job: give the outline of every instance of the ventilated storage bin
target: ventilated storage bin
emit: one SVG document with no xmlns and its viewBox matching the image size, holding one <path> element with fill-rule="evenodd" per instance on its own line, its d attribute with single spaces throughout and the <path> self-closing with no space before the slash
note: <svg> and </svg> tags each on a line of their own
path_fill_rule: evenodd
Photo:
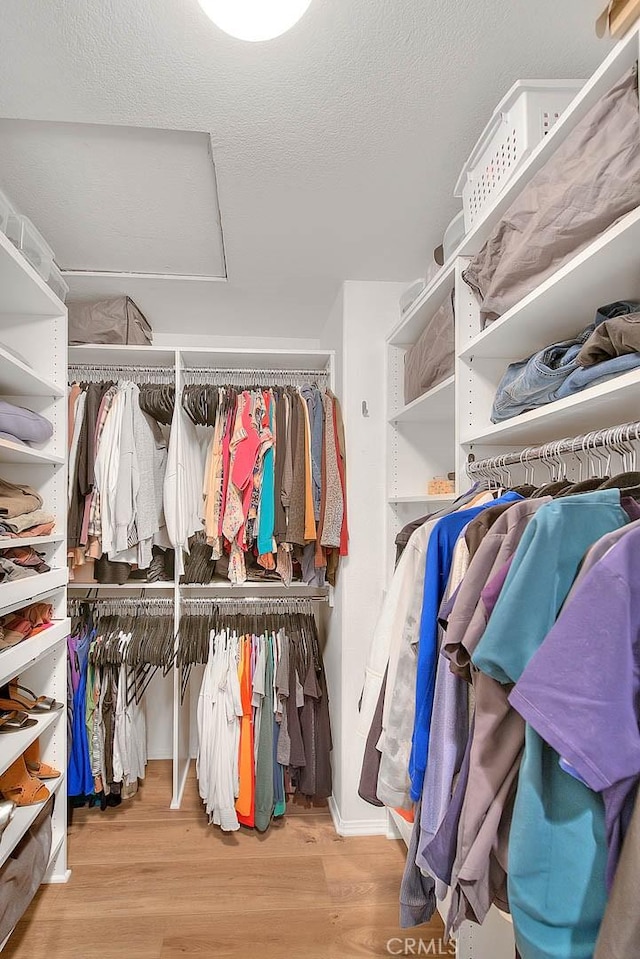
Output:
<svg viewBox="0 0 640 959">
<path fill-rule="evenodd" d="M 496 108 L 463 169 L 453 194 L 463 200 L 465 232 L 469 231 L 482 212 L 504 187 L 522 163 L 551 129 L 559 117 L 585 83 L 581 80 L 521 80 L 516 82 Z"/>
<path fill-rule="evenodd" d="M 8 218 L 6 233 L 8 237 L 37 271 L 44 281 L 48 281 L 54 256 L 53 251 L 33 224 L 26 216 L 13 213 Z"/>
</svg>

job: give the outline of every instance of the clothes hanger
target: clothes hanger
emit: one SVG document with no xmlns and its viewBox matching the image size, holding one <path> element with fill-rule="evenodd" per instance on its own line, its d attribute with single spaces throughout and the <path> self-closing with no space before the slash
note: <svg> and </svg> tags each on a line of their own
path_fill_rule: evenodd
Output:
<svg viewBox="0 0 640 959">
<path fill-rule="evenodd" d="M 622 471 L 606 480 L 601 484 L 600 489 L 619 489 L 621 496 L 628 496 L 636 499 L 640 499 L 640 472 L 635 468 L 636 464 L 630 460 L 627 464 L 626 457 L 622 452 Z M 617 428 L 613 433 L 612 442 L 616 451 L 620 453 L 623 433 L 621 429 Z"/>
<path fill-rule="evenodd" d="M 565 477 L 561 475 L 563 471 L 563 464 L 558 452 L 556 460 L 554 457 L 554 452 L 559 449 L 559 443 L 557 444 L 550 444 L 543 454 L 541 463 L 548 471 L 549 479 L 547 483 L 536 489 L 533 495 L 536 499 L 547 496 L 556 496 L 563 491 L 569 488 L 571 484 Z"/>
</svg>

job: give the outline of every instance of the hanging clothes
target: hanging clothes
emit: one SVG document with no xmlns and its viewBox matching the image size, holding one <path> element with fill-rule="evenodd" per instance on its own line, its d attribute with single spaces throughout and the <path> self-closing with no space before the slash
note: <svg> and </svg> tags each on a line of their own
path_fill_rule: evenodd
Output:
<svg viewBox="0 0 640 959">
<path fill-rule="evenodd" d="M 165 549 L 170 545 L 166 534 L 163 499 L 163 490 L 167 465 L 167 444 L 159 423 L 166 418 L 166 408 L 158 409 L 156 421 L 147 411 L 155 409 L 148 392 L 133 382 L 123 381 L 117 384 L 107 381 L 70 386 L 70 415 L 73 425 L 70 455 L 68 537 L 70 549 L 69 560 L 71 571 L 87 562 L 104 558 L 105 562 L 127 563 L 141 570 L 148 570 L 152 564 L 154 546 Z"/>
<path fill-rule="evenodd" d="M 383 719 L 377 788 L 364 790 L 365 798 L 391 805 L 417 800 L 413 849 L 407 861 L 401 899 L 403 924 L 428 921 L 438 899 L 451 894 L 447 928 L 454 931 L 466 920 L 482 922 L 493 904 L 511 910 L 521 959 L 592 959 L 606 906 L 607 888 L 616 889 L 616 874 L 634 810 L 640 776 L 640 750 L 635 627 L 629 628 L 640 614 L 634 604 L 640 507 L 615 486 L 629 485 L 624 474 L 594 491 L 595 480 L 572 485 L 568 480 L 535 490 L 524 487 L 443 518 L 424 522 L 411 536 L 394 576 L 372 654 L 361 735 L 375 726 L 374 693 L 383 711 L 393 705 L 393 722 Z M 412 671 L 395 651 L 415 635 L 418 608 L 417 665 Z M 415 695 L 413 726 L 397 720 L 412 681 Z M 419 542 L 428 543 L 423 572 L 412 554 Z M 398 788 L 388 791 L 385 769 L 397 769 Z M 605 738 L 612 727 L 621 731 L 615 745 Z M 384 666 L 388 675 L 382 701 L 380 691 Z M 427 662 L 426 679 L 421 679 L 421 661 Z M 414 601 L 407 599 L 413 578 Z"/>
<path fill-rule="evenodd" d="M 224 615 L 224 604 L 211 603 L 209 615 L 201 613 L 202 601 L 193 600 L 193 612 L 188 602 L 183 610 L 179 640 L 178 663 L 184 670 L 196 662 L 206 663 L 198 703 L 198 748 L 197 771 L 200 794 L 210 822 L 225 831 L 236 831 L 241 824 L 265 832 L 273 820 L 285 814 L 288 791 L 310 800 L 328 799 L 332 790 L 330 754 L 332 749 L 328 694 L 315 621 L 310 612 L 288 612 L 284 614 Z"/>
<path fill-rule="evenodd" d="M 185 455 L 196 446 L 195 426 L 208 428 L 206 459 L 199 465 L 192 463 L 201 486 L 187 537 L 193 537 L 199 524 L 204 530 L 217 577 L 226 577 L 236 585 L 264 579 L 279 580 L 289 586 L 296 578 L 311 586 L 335 585 L 339 558 L 348 554 L 346 459 L 343 427 L 338 400 L 329 391 L 321 392 L 315 384 L 300 387 L 254 387 L 238 390 L 231 386 L 200 386 L 186 385 L 172 437 L 171 455 Z M 184 544 L 185 529 L 169 530 L 174 545 Z M 178 433 L 178 416 L 188 419 L 191 431 Z M 176 495 L 174 485 L 165 489 L 165 498 Z M 331 469 L 322 468 L 328 458 Z"/>
</svg>

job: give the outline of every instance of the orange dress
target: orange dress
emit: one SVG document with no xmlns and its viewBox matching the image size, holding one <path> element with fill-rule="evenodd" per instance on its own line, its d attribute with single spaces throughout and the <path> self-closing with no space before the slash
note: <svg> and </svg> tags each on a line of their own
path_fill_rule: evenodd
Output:
<svg viewBox="0 0 640 959">
<path fill-rule="evenodd" d="M 242 641 L 239 665 L 239 675 L 242 707 L 243 713 L 241 720 L 239 751 L 239 792 L 236 803 L 236 811 L 239 823 L 243 825 L 253 827 L 255 823 L 255 775 L 254 752 L 254 733 L 252 717 L 251 639 L 244 637 Z"/>
</svg>

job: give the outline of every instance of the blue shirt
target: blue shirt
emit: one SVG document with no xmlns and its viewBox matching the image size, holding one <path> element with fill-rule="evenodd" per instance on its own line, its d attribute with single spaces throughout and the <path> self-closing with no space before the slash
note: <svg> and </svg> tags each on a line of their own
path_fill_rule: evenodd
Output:
<svg viewBox="0 0 640 959">
<path fill-rule="evenodd" d="M 442 518 L 431 532 L 427 549 L 422 611 L 419 636 L 416 688 L 416 709 L 409 769 L 411 784 L 411 798 L 417 802 L 421 796 L 428 755 L 428 748 L 435 684 L 435 677 L 438 649 L 438 613 L 448 581 L 455 544 L 464 527 L 485 509 L 494 505 L 522 500 L 522 496 L 514 492 L 508 492 L 502 496 L 479 506 L 459 511 Z"/>
<path fill-rule="evenodd" d="M 605 878 L 606 846 L 603 799 L 561 768 L 559 756 L 528 724 L 509 840 L 508 891 L 519 951 L 524 959 L 592 959 L 596 939 L 606 902 Z M 528 525 L 519 544 L 502 591 L 472 659 L 474 665 L 504 685 L 517 682 L 554 623 L 587 549 L 605 534 L 626 524 L 630 519 L 620 504 L 620 490 L 610 489 L 561 498 L 541 508 Z"/>
</svg>

